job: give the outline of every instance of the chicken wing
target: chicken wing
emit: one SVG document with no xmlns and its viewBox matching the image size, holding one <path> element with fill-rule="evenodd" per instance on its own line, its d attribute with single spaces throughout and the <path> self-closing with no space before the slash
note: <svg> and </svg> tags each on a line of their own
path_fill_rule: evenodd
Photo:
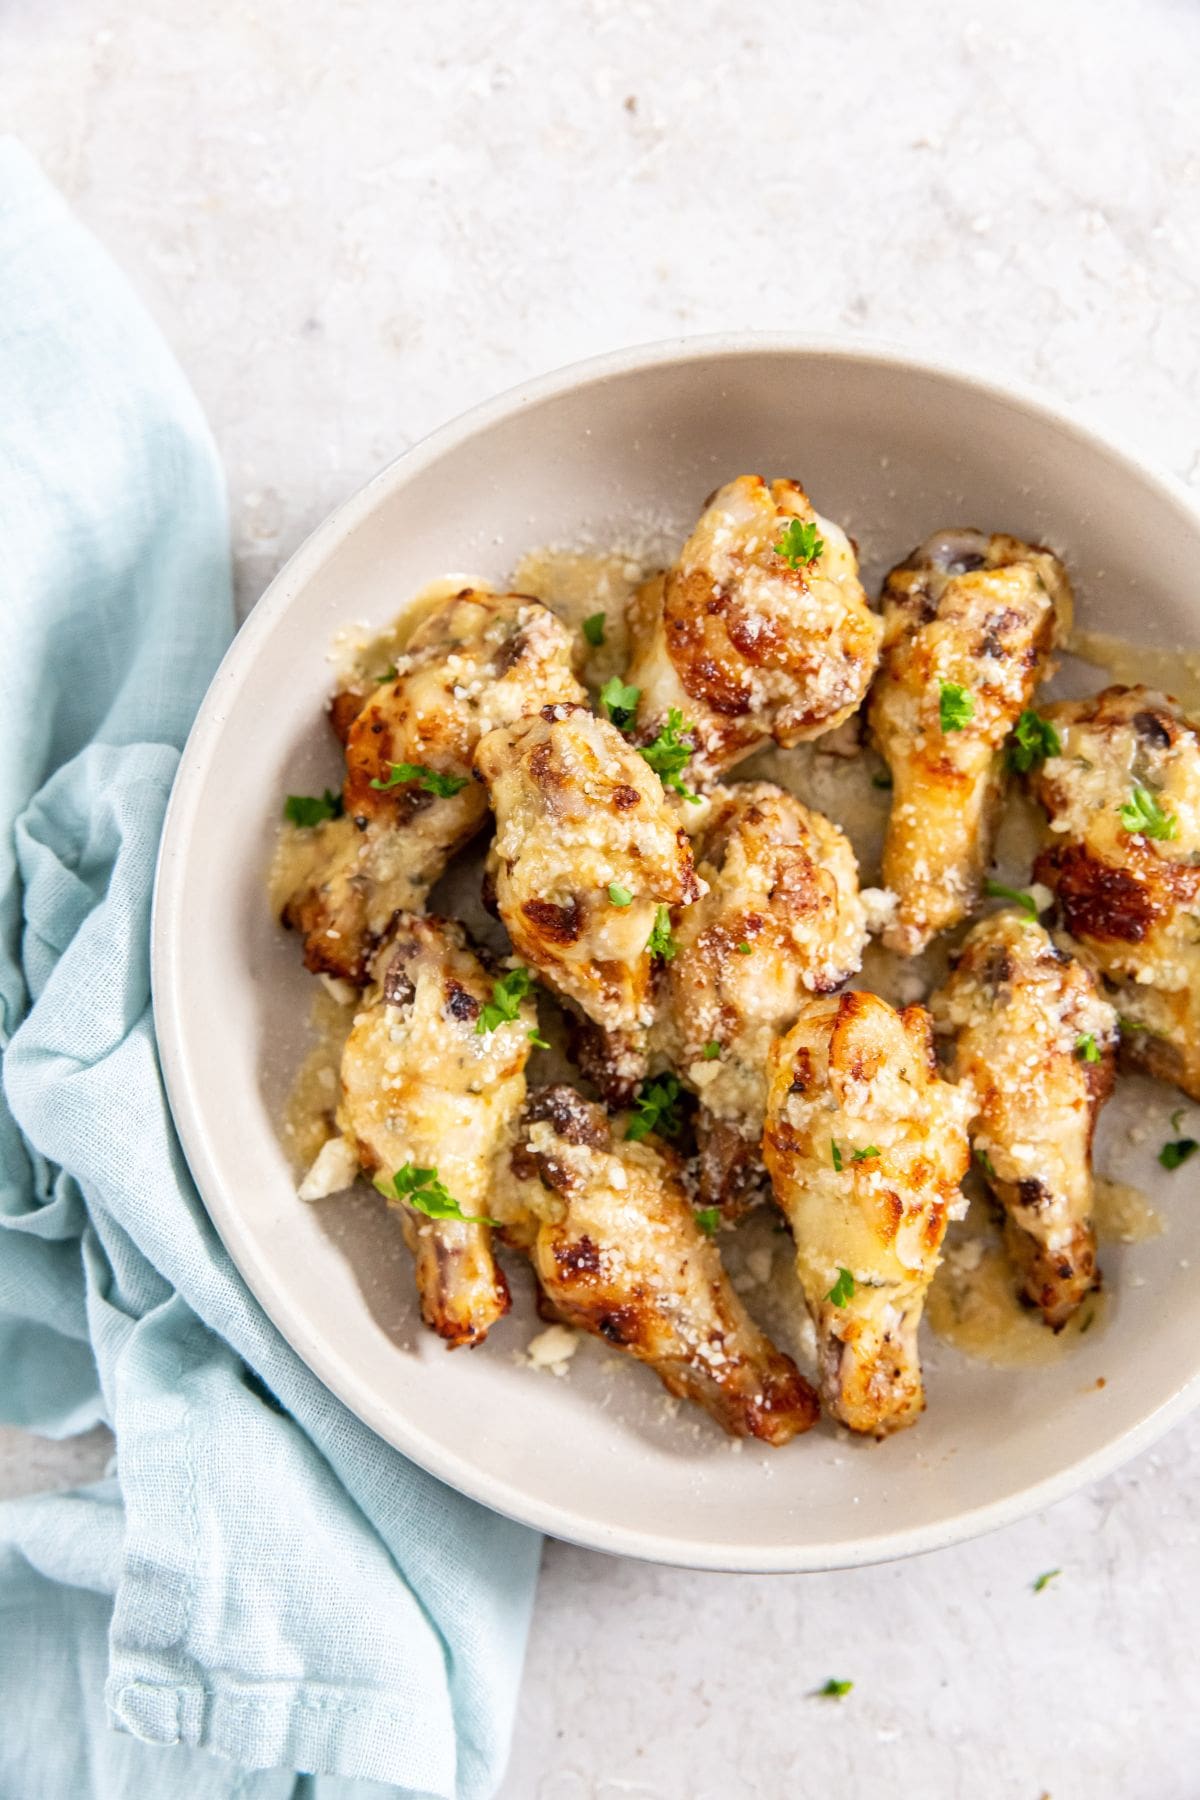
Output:
<svg viewBox="0 0 1200 1800">
<path fill-rule="evenodd" d="M 636 1143 L 621 1136 L 602 1108 L 561 1084 L 534 1092 L 525 1110 L 501 1201 L 509 1236 L 527 1251 L 553 1315 L 652 1366 L 670 1393 L 702 1405 L 728 1433 L 779 1445 L 813 1425 L 819 1412 L 816 1395 L 794 1365 L 753 1323 L 725 1275 L 716 1245 L 700 1230 L 682 1184 L 680 1159 L 650 1136 Z"/>
<path fill-rule="evenodd" d="M 367 698 L 352 692 L 334 698 L 331 717 L 346 745 L 345 817 L 315 828 L 282 897 L 282 922 L 304 933 L 306 965 L 362 985 L 375 948 L 396 911 L 419 909 L 452 855 L 479 829 L 487 813 L 486 795 L 472 774 L 472 755 L 481 735 L 555 700 L 580 701 L 585 696 L 571 669 L 573 640 L 562 622 L 539 601 L 525 596 L 466 589 L 433 612 L 419 627 L 389 677 Z"/>
<path fill-rule="evenodd" d="M 637 732 L 648 743 L 678 710 L 695 744 L 690 774 L 706 782 L 772 737 L 788 746 L 832 730 L 862 703 L 878 660 L 881 626 L 866 604 L 853 547 L 840 527 L 816 514 L 802 488 L 792 481 L 741 475 L 713 495 L 673 568 L 638 590 L 627 611 L 633 659 L 626 680 L 638 689 Z"/>
<path fill-rule="evenodd" d="M 871 731 L 891 770 L 894 792 L 883 857 L 883 884 L 899 897 L 895 917 L 883 935 L 887 946 L 907 956 L 919 953 L 937 933 L 966 917 L 975 905 L 988 863 L 1004 781 L 1003 746 L 1048 668 L 1049 653 L 1070 628 L 1071 590 L 1063 565 L 1048 551 L 1005 536 L 955 529 L 930 539 L 888 575 L 883 592 L 884 628 L 883 661 L 868 711 Z"/>
<path fill-rule="evenodd" d="M 675 928 L 676 955 L 667 966 L 654 1044 L 701 1099 L 697 1122 L 701 1198 L 735 1213 L 762 1180 L 760 1148 L 766 1101 L 766 1058 L 773 1039 L 791 1025 L 805 995 L 831 993 L 859 968 L 868 933 L 854 854 L 844 834 L 826 818 L 770 782 L 749 782 L 710 790 L 712 809 L 693 847 L 699 875 L 709 889 L 702 899 L 681 913 Z"/>
<path fill-rule="evenodd" d="M 1047 1325 L 1059 1331 L 1098 1281 L 1091 1216 L 1093 1191 L 1091 1149 L 1097 1114 L 1113 1089 L 1117 1015 L 1101 994 L 1096 976 L 1057 946 L 1041 926 L 1007 908 L 975 926 L 954 958 L 951 976 L 930 1002 L 937 1030 L 953 1037 L 952 1078 L 972 1083 L 978 1109 L 971 1127 L 972 1142 L 990 1188 L 1006 1211 L 1006 1244 L 1021 1281 L 1022 1297 L 1040 1310 Z"/>
<path fill-rule="evenodd" d="M 439 918 L 405 915 L 376 959 L 374 986 L 365 996 L 343 1052 L 338 1123 L 343 1136 L 354 1145 L 361 1165 L 400 1209 L 405 1238 L 413 1255 L 423 1319 L 452 1346 L 478 1344 L 511 1304 L 505 1277 L 494 1261 L 488 1223 L 494 1165 L 510 1148 L 525 1095 L 524 1070 L 536 1021 L 532 1001 L 521 1003 L 513 1017 L 488 1029 L 485 1008 L 493 998 L 493 981 L 458 925 Z"/>
<path fill-rule="evenodd" d="M 667 804 L 660 779 L 613 725 L 580 706 L 557 705 L 486 736 L 477 747 L 475 765 L 488 789 L 497 827 L 487 866 L 488 887 L 518 955 L 597 1029 L 580 1037 L 578 1052 L 587 1069 L 613 1099 L 627 1099 L 645 1069 L 645 1039 L 652 1015 L 651 972 L 653 954 L 671 955 L 668 908 L 690 904 L 700 893 L 687 836 Z"/>
<path fill-rule="evenodd" d="M 855 1431 L 882 1436 L 913 1423 L 925 1405 L 916 1332 L 951 1208 L 961 1201 L 959 1185 L 969 1162 L 966 1124 L 973 1105 L 968 1090 L 944 1083 L 936 1074 L 931 1019 L 921 1006 L 898 1013 L 872 993 L 806 1000 L 794 1028 L 772 1048 L 763 1154 L 779 1202 L 795 1237 L 797 1271 L 817 1336 L 822 1400 L 835 1417 Z"/>
<path fill-rule="evenodd" d="M 1089 699 L 1050 706 L 1044 712 L 1059 737 L 1059 753 L 1048 758 L 1032 778 L 1033 789 L 1049 815 L 1049 837 L 1037 860 L 1034 874 L 1055 891 L 1062 923 L 1088 959 L 1116 986 L 1115 1001 L 1121 1016 L 1122 1053 L 1153 1075 L 1178 1085 L 1192 1098 L 1200 1099 L 1200 734 L 1173 699 L 1143 688 L 1114 686 Z"/>
</svg>

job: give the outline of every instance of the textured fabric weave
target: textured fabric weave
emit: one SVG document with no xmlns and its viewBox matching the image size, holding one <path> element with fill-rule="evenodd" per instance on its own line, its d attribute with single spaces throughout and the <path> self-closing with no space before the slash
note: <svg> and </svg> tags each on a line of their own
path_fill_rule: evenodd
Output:
<svg viewBox="0 0 1200 1800">
<path fill-rule="evenodd" d="M 149 996 L 149 917 L 154 866 L 165 806 L 190 720 L 233 629 L 221 473 L 196 403 L 141 306 L 16 144 L 0 142 L 0 1017 L 4 1091 L 0 1111 L 0 1420 L 61 1436 L 106 1419 L 117 1436 L 116 1476 L 83 1492 L 0 1506 L 0 1800 L 321 1795 L 323 1800 L 398 1791 L 478 1800 L 494 1791 L 506 1757 L 540 1540 L 446 1489 L 375 1438 L 300 1364 L 250 1297 L 204 1214 L 174 1135 L 158 1069 Z"/>
</svg>

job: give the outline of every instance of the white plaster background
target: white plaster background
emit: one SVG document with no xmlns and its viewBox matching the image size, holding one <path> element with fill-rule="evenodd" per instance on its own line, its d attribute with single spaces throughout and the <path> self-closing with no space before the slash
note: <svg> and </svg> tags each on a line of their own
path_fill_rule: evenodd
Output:
<svg viewBox="0 0 1200 1800">
<path fill-rule="evenodd" d="M 650 0 L 442 0 L 437 6 L 370 0 L 0 0 L 0 120 L 24 139 L 132 276 L 196 385 L 227 461 L 243 606 L 313 525 L 379 465 L 455 411 L 530 374 L 621 343 L 732 326 L 875 336 L 992 365 L 1069 400 L 1200 485 L 1200 10 L 1182 0 L 1016 0 L 744 4 Z M 886 1569 L 792 1578 L 693 1576 L 548 1545 L 506 1800 L 730 1800 L 881 1796 L 1195 1800 L 1200 1793 L 1200 1712 L 1196 1709 L 1200 1419 L 1113 1479 L 993 1538 Z M 61 1448 L 0 1432 L 0 1491 L 17 1492 L 94 1473 L 108 1453 L 102 1432 Z M 838 1704 L 809 1697 L 829 1674 L 854 1678 L 854 1694 Z M 1032 1578 L 1060 1565 L 1062 1576 L 1035 1596 Z"/>
</svg>

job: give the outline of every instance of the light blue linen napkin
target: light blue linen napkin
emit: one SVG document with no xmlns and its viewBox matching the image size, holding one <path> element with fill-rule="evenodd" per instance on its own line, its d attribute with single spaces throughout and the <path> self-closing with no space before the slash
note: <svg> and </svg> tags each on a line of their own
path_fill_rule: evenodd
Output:
<svg viewBox="0 0 1200 1800">
<path fill-rule="evenodd" d="M 538 1557 L 538 1538 L 449 1491 L 374 1437 L 298 1361 L 250 1297 L 206 1217 L 179 1151 L 162 1089 L 150 1011 L 147 928 L 157 842 L 184 735 L 232 628 L 223 488 L 213 448 L 195 401 L 151 323 L 111 265 L 15 143 L 0 142 L 0 992 L 4 1096 L 0 1109 L 0 1420 L 61 1436 L 106 1418 L 117 1435 L 117 1478 L 78 1493 L 0 1506 L 0 1794 L 26 1800 L 334 1796 L 390 1791 L 481 1800 L 498 1784 L 507 1751 Z"/>
</svg>

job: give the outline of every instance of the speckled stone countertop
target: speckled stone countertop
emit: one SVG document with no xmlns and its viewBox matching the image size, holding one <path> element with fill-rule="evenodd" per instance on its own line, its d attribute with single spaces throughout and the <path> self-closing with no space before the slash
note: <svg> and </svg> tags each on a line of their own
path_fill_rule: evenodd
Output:
<svg viewBox="0 0 1200 1800">
<path fill-rule="evenodd" d="M 310 528 L 384 461 L 461 408 L 530 374 L 621 343 L 731 327 L 883 337 L 1034 381 L 1200 485 L 1200 148 L 1195 107 L 1200 11 L 1171 0 L 995 0 L 953 9 L 927 0 L 829 0 L 759 12 L 713 1 L 593 0 L 557 8 L 478 0 L 392 6 L 381 0 L 264 0 L 197 13 L 179 0 L 39 0 L 0 21 L 6 124 L 28 144 L 140 287 L 206 405 L 229 471 L 241 598 L 246 608 Z M 1200 1418 L 1113 1478 L 999 1535 L 899 1566 L 809 1577 L 725 1577 L 656 1569 L 548 1545 L 506 1800 L 733 1800 L 879 1796 L 1193 1800 L 1200 1791 L 1200 1714 L 1194 1704 Z M 109 1453 L 104 1433 L 58 1447 L 0 1432 L 0 1491 L 16 1492 L 93 1475 Z M 840 1702 L 811 1697 L 831 1674 L 856 1682 Z M 1063 1572 L 1039 1594 L 1031 1582 L 1051 1567 Z"/>
</svg>

